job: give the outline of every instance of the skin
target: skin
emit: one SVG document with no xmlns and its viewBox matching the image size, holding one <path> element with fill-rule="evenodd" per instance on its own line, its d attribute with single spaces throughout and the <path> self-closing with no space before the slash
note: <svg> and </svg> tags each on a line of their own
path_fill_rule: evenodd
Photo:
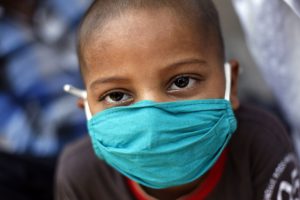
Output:
<svg viewBox="0 0 300 200">
<path fill-rule="evenodd" d="M 126 106 L 142 100 L 151 100 L 159 102 L 215 98 L 224 98 L 225 88 L 225 80 L 223 67 L 224 61 L 217 56 L 216 49 L 210 46 L 208 36 L 197 27 L 186 23 L 174 15 L 165 8 L 151 10 L 129 10 L 117 17 L 110 19 L 101 29 L 95 32 L 84 47 L 83 56 L 85 65 L 83 75 L 86 87 L 90 109 L 93 114 L 114 106 Z M 193 182 L 182 186 L 158 190 L 142 187 L 151 196 L 161 199 L 174 199 L 191 192 L 198 186 L 205 176 Z M 237 96 L 238 63 L 233 60 L 229 62 L 232 66 L 231 97 L 231 102 L 234 109 L 239 108 L 239 102 Z M 178 84 L 183 82 L 188 84 Z M 82 106 L 82 102 L 78 103 Z"/>
</svg>

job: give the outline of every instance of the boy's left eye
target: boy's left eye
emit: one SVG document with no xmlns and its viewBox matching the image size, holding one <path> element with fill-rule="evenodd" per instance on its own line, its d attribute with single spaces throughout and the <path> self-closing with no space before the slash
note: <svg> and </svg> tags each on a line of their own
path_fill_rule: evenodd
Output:
<svg viewBox="0 0 300 200">
<path fill-rule="evenodd" d="M 197 80 L 196 79 L 189 76 L 179 76 L 181 77 L 177 77 L 173 82 L 169 88 L 169 90 L 179 90 L 181 89 L 193 87 Z"/>
</svg>

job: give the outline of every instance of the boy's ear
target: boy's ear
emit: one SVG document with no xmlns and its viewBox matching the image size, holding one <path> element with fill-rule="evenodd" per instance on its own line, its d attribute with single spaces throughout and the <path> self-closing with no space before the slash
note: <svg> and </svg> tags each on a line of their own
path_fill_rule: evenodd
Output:
<svg viewBox="0 0 300 200">
<path fill-rule="evenodd" d="M 235 60 L 230 60 L 229 62 L 231 66 L 231 77 L 232 75 L 231 84 L 231 94 L 230 98 L 233 109 L 234 110 L 238 109 L 240 105 L 240 102 L 238 98 L 238 83 L 239 67 L 239 63 Z"/>
<path fill-rule="evenodd" d="M 81 109 L 84 109 L 84 102 L 82 98 L 78 98 L 77 103 L 77 107 Z"/>
</svg>

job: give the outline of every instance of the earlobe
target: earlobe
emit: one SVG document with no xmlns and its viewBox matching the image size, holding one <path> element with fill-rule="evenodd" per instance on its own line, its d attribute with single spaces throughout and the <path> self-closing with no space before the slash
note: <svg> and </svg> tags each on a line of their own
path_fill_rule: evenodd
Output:
<svg viewBox="0 0 300 200">
<path fill-rule="evenodd" d="M 232 106 L 234 110 L 238 109 L 240 105 L 240 102 L 238 98 L 238 83 L 239 67 L 239 63 L 235 60 L 230 60 L 231 70 L 231 93 L 230 98 Z"/>
<path fill-rule="evenodd" d="M 77 103 L 77 107 L 81 109 L 84 109 L 84 102 L 82 98 L 78 98 Z"/>
</svg>

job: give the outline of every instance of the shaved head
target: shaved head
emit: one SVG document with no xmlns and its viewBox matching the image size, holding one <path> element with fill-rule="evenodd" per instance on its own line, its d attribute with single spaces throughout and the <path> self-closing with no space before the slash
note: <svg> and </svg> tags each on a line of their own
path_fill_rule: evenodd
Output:
<svg viewBox="0 0 300 200">
<path fill-rule="evenodd" d="M 101 37 L 101 32 L 106 23 L 109 23 L 109 20 L 120 16 L 127 11 L 131 9 L 142 10 L 153 9 L 151 10 L 160 9 L 167 9 L 175 16 L 182 19 L 184 23 L 183 25 L 189 25 L 196 26 L 199 30 L 199 34 L 205 34 L 210 42 L 208 43 L 210 47 L 216 48 L 216 53 L 220 59 L 224 60 L 224 48 L 222 35 L 219 20 L 218 13 L 212 1 L 210 0 L 95 0 L 94 2 L 88 10 L 83 20 L 79 31 L 78 44 L 78 53 L 81 71 L 83 74 L 85 66 L 85 55 L 84 53 L 86 48 L 95 37 Z"/>
</svg>

